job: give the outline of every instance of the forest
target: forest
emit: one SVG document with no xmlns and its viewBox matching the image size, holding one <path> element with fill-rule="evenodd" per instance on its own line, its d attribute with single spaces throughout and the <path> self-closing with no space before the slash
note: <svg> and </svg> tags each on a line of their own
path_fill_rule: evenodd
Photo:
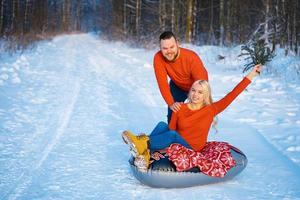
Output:
<svg viewBox="0 0 300 200">
<path fill-rule="evenodd" d="M 135 46 L 150 48 L 158 44 L 158 36 L 162 31 L 171 30 L 178 36 L 180 42 L 198 45 L 207 45 L 230 46 L 245 44 L 258 39 L 263 40 L 273 51 L 279 47 L 285 49 L 286 53 L 292 53 L 299 56 L 300 36 L 300 0 L 53 0 L 52 0 L 0 0 L 0 41 L 6 41 L 6 48 L 12 50 L 23 49 L 40 40 L 48 39 L 56 35 L 86 32 L 95 32 L 105 39 L 115 41 L 123 41 Z"/>
</svg>

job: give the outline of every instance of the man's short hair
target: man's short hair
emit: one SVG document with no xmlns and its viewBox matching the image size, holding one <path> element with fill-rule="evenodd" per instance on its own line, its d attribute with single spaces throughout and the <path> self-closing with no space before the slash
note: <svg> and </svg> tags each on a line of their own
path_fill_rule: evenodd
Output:
<svg viewBox="0 0 300 200">
<path fill-rule="evenodd" d="M 174 37 L 174 38 L 177 42 L 177 39 L 173 32 L 171 31 L 166 31 L 162 33 L 159 38 L 159 41 L 169 39 L 173 37 Z"/>
</svg>

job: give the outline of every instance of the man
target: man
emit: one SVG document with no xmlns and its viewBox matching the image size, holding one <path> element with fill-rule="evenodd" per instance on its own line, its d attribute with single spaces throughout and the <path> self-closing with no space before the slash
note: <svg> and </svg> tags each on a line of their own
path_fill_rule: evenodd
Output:
<svg viewBox="0 0 300 200">
<path fill-rule="evenodd" d="M 168 124 L 170 121 L 172 112 L 176 112 L 180 110 L 181 105 L 187 97 L 190 88 L 194 81 L 199 80 L 204 80 L 208 81 L 208 75 L 206 70 L 199 56 L 194 52 L 188 49 L 183 48 L 179 47 L 179 43 L 174 34 L 170 31 L 166 31 L 161 34 L 159 38 L 160 44 L 160 51 L 157 52 L 154 57 L 154 68 L 156 77 L 161 94 L 168 106 Z M 168 77 L 171 79 L 168 85 Z"/>
</svg>

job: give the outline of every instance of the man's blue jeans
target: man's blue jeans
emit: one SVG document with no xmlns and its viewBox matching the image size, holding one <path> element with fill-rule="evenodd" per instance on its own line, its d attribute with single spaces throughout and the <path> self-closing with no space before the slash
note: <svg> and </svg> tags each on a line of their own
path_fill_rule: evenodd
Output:
<svg viewBox="0 0 300 200">
<path fill-rule="evenodd" d="M 167 124 L 164 122 L 159 122 L 149 136 L 150 140 L 150 151 L 152 152 L 154 151 L 163 149 L 169 146 L 173 143 L 178 143 L 188 148 L 191 148 L 189 144 L 175 131 L 169 129 L 168 124 Z"/>
<path fill-rule="evenodd" d="M 175 102 L 183 102 L 187 99 L 188 95 L 188 92 L 185 91 L 181 89 L 177 86 L 176 85 L 173 81 L 169 81 L 170 91 L 172 95 Z M 172 111 L 168 106 L 168 116 L 167 114 L 168 123 L 170 122 L 172 113 Z"/>
</svg>

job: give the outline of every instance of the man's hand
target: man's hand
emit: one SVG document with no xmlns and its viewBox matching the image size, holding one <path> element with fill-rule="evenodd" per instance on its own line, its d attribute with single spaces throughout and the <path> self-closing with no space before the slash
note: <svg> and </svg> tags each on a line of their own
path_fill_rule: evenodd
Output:
<svg viewBox="0 0 300 200">
<path fill-rule="evenodd" d="M 180 110 L 181 104 L 183 104 L 183 102 L 175 102 L 174 104 L 170 106 L 170 109 L 174 112 L 176 112 Z"/>
</svg>

